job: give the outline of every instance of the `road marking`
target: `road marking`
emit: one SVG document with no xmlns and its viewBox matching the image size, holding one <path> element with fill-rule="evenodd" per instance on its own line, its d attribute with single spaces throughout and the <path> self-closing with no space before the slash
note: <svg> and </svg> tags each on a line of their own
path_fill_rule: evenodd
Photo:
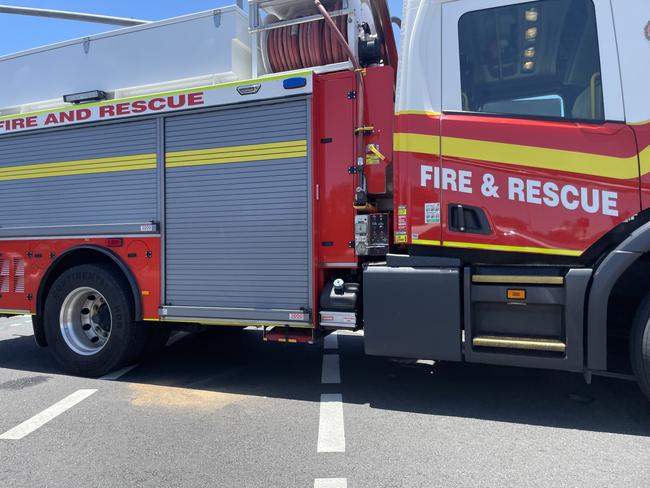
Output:
<svg viewBox="0 0 650 488">
<path fill-rule="evenodd" d="M 324 349 L 337 349 L 338 347 L 338 337 L 336 332 L 335 332 L 325 337 L 324 342 Z"/>
<path fill-rule="evenodd" d="M 99 390 L 94 389 L 81 389 L 26 421 L 14 428 L 0 435 L 0 440 L 20 440 L 76 405 Z"/>
<path fill-rule="evenodd" d="M 135 363 L 134 365 L 128 366 L 116 371 L 107 374 L 99 378 L 99 380 L 113 381 L 118 379 L 134 369 L 139 365 Z"/>
<path fill-rule="evenodd" d="M 314 488 L 347 488 L 347 479 L 343 478 L 318 478 L 320 479 L 315 479 Z"/>
<path fill-rule="evenodd" d="M 321 394 L 318 442 L 317 453 L 345 452 L 345 445 L 344 422 L 342 396 L 341 394 Z"/>
<path fill-rule="evenodd" d="M 322 374 L 321 381 L 324 384 L 337 384 L 341 383 L 340 367 L 339 354 L 323 354 Z"/>
</svg>

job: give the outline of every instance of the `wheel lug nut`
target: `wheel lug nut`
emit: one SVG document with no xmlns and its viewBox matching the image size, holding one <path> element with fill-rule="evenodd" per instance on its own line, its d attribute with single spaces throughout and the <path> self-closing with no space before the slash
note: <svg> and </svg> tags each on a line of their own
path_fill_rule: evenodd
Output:
<svg viewBox="0 0 650 488">
<path fill-rule="evenodd" d="M 82 327 L 83 330 L 86 331 L 90 330 L 91 329 L 91 325 L 89 324 L 84 324 Z"/>
<path fill-rule="evenodd" d="M 87 315 L 91 312 L 90 311 L 88 308 L 84 308 L 83 310 L 82 308 L 82 312 L 81 310 L 82 315 Z"/>
</svg>

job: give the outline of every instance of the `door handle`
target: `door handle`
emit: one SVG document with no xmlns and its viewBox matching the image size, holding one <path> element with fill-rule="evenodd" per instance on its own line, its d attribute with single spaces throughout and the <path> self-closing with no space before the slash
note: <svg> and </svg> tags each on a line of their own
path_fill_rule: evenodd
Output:
<svg viewBox="0 0 650 488">
<path fill-rule="evenodd" d="M 625 124 L 619 124 L 607 123 L 602 125 L 579 125 L 580 130 L 584 133 L 588 134 L 603 135 L 615 135 L 617 134 L 627 127 Z"/>
</svg>

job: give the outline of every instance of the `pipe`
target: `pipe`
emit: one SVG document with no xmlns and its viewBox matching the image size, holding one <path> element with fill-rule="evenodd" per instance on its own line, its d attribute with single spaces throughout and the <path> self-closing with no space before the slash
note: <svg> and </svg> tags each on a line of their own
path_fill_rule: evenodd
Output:
<svg viewBox="0 0 650 488">
<path fill-rule="evenodd" d="M 56 10 L 20 7 L 5 5 L 0 5 L 0 13 L 60 19 L 71 20 L 94 23 L 124 26 L 134 26 L 148 24 L 150 21 L 117 17 Z"/>
<path fill-rule="evenodd" d="M 357 176 L 354 204 L 355 208 L 360 210 L 368 208 L 367 200 L 363 202 L 358 200 L 359 194 L 359 190 L 363 192 L 364 197 L 367 197 L 367 191 L 364 172 L 364 163 L 363 159 L 364 149 L 364 135 L 366 130 L 365 123 L 365 91 L 364 70 L 361 66 L 345 38 L 334 22 L 326 8 L 322 4 L 320 0 L 314 0 L 314 4 L 334 33 L 339 43 L 347 54 L 354 68 L 357 82 L 357 127 L 355 131 L 357 139 Z"/>
</svg>

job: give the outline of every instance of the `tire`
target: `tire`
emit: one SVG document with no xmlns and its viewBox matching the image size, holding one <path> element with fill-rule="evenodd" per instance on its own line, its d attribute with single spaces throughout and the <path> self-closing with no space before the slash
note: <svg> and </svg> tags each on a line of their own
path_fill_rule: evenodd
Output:
<svg viewBox="0 0 650 488">
<path fill-rule="evenodd" d="M 54 282 L 46 298 L 43 320 L 45 335 L 55 361 L 66 371 L 76 375 L 90 377 L 99 377 L 117 368 L 135 362 L 143 353 L 150 331 L 146 325 L 134 323 L 134 307 L 130 287 L 122 275 L 110 266 L 98 264 L 76 266 L 66 271 Z"/>
<path fill-rule="evenodd" d="M 636 377 L 639 387 L 649 401 L 650 399 L 650 295 L 647 295 L 641 302 L 638 308 L 635 316 L 632 330 L 630 336 L 630 356 L 633 371 Z"/>
</svg>

